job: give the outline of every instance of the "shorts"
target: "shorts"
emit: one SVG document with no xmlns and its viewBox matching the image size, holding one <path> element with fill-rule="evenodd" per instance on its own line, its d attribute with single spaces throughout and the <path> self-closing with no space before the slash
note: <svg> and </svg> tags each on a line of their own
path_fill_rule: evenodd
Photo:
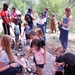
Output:
<svg viewBox="0 0 75 75">
<path fill-rule="evenodd" d="M 19 34 L 15 34 L 15 39 L 19 39 Z"/>
<path fill-rule="evenodd" d="M 44 64 L 38 64 L 40 65 L 36 64 L 36 66 L 38 66 L 40 68 L 44 68 Z"/>
<path fill-rule="evenodd" d="M 25 34 L 27 40 L 28 38 L 29 40 L 29 35 Z"/>
<path fill-rule="evenodd" d="M 44 68 L 44 64 L 37 64 L 34 56 L 33 60 L 36 64 L 36 66 L 38 66 L 40 68 Z"/>
</svg>

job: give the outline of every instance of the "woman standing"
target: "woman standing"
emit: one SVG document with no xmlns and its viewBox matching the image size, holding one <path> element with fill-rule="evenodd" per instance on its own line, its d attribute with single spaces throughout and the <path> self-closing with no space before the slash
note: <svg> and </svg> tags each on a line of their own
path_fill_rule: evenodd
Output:
<svg viewBox="0 0 75 75">
<path fill-rule="evenodd" d="M 65 17 L 63 19 L 62 23 L 62 27 L 60 33 L 60 38 L 59 38 L 64 50 L 67 49 L 68 42 L 68 38 L 69 26 L 71 22 L 72 18 L 71 10 L 68 6 L 67 9 L 66 7 L 64 11 Z"/>
</svg>

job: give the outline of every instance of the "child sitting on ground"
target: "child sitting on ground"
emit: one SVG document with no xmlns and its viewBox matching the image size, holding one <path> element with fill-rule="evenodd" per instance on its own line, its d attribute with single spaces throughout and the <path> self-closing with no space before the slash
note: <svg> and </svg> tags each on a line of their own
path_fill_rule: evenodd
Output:
<svg viewBox="0 0 75 75">
<path fill-rule="evenodd" d="M 55 60 L 53 64 L 54 64 L 54 68 L 52 70 L 53 75 L 59 75 L 63 75 L 64 71 L 63 68 L 64 70 L 63 64 L 59 58 L 59 56 L 63 54 L 64 52 L 62 47 L 59 47 L 55 50 L 56 56 Z M 60 73 L 61 74 L 59 74 L 59 73 Z"/>
</svg>

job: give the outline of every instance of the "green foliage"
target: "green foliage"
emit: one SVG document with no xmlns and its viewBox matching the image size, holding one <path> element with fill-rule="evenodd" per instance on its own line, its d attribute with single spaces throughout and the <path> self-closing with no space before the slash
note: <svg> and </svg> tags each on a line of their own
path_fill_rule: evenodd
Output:
<svg viewBox="0 0 75 75">
<path fill-rule="evenodd" d="M 62 17 L 64 8 L 67 6 L 68 2 L 65 0 L 45 0 L 47 1 L 43 0 L 39 0 L 39 2 L 35 7 L 36 11 L 40 14 L 46 7 L 49 9 L 49 14 L 51 17 L 52 13 L 52 12 L 56 14 L 57 18 L 60 19 Z M 39 6 L 40 6 L 40 7 L 39 8 Z"/>
<path fill-rule="evenodd" d="M 17 9 L 21 11 L 22 14 L 24 14 L 26 9 L 26 3 L 21 0 L 12 0 L 12 2 L 9 6 L 11 10 L 13 6 L 17 8 Z"/>
<path fill-rule="evenodd" d="M 28 9 L 29 8 L 33 8 L 35 4 L 35 1 L 37 0 L 23 0 L 26 4 L 26 8 Z"/>
</svg>

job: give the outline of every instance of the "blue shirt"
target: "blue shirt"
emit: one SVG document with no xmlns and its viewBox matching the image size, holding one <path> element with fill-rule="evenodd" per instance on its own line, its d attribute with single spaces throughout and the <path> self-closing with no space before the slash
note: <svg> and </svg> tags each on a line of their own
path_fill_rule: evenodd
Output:
<svg viewBox="0 0 75 75">
<path fill-rule="evenodd" d="M 19 25 L 15 25 L 14 28 L 16 34 L 20 34 Z"/>
<path fill-rule="evenodd" d="M 24 28 L 25 35 L 26 33 L 28 36 L 30 29 L 30 27 L 26 27 L 28 28 Z"/>
</svg>

